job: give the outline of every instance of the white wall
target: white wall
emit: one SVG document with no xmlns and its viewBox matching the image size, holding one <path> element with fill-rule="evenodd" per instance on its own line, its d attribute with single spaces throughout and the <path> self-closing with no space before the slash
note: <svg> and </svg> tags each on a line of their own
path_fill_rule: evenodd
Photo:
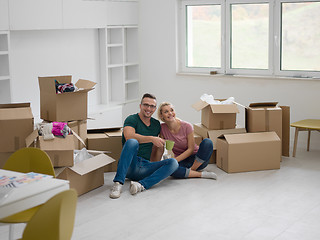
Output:
<svg viewBox="0 0 320 240">
<path fill-rule="evenodd" d="M 11 73 L 12 79 L 11 84 L 12 98 L 12 102 L 31 102 L 33 113 L 36 120 L 39 116 L 40 108 L 39 102 L 40 98 L 39 92 L 38 76 L 72 75 L 74 83 L 80 78 L 90 80 L 99 83 L 99 50 L 97 29 L 83 29 L 81 30 L 46 30 L 24 31 L 11 31 Z M 95 104 L 99 103 L 99 84 L 94 91 L 89 92 L 89 104 Z"/>
<path fill-rule="evenodd" d="M 178 116 L 192 123 L 200 122 L 200 113 L 195 111 L 191 106 L 204 93 L 211 94 L 218 98 L 223 98 L 232 96 L 240 103 L 247 105 L 251 102 L 266 101 L 278 101 L 280 105 L 289 105 L 291 108 L 291 122 L 307 118 L 320 118 L 320 109 L 319 105 L 320 99 L 320 81 L 314 80 L 271 79 L 253 78 L 244 78 L 209 76 L 189 76 L 176 74 L 176 54 L 177 50 L 176 41 L 177 32 L 176 27 L 176 0 L 140 0 L 140 31 L 141 85 L 141 93 L 150 92 L 155 94 L 158 98 L 158 102 L 165 101 L 170 101 L 175 105 Z M 320 148 L 320 134 L 314 133 L 311 140 L 311 148 Z M 244 116 L 243 111 L 238 115 L 238 124 L 244 127 Z M 306 139 L 306 135 L 300 132 L 299 145 L 300 147 Z M 294 137 L 292 130 L 291 139 Z"/>
</svg>

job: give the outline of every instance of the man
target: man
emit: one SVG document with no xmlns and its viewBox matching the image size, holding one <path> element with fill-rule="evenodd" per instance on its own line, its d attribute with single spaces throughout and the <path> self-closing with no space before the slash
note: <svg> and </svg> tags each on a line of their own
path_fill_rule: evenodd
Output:
<svg viewBox="0 0 320 240">
<path fill-rule="evenodd" d="M 143 95 L 140 105 L 140 112 L 127 117 L 124 123 L 122 138 L 123 147 L 119 161 L 116 175 L 113 181 L 114 183 L 110 194 L 110 198 L 119 198 L 126 177 L 132 180 L 130 184 L 130 193 L 133 195 L 151 187 L 172 174 L 178 167 L 178 163 L 173 157 L 162 161 L 159 161 L 165 141 L 158 136 L 161 129 L 160 122 L 152 117 L 152 116 L 156 109 L 156 97 L 147 93 Z"/>
</svg>

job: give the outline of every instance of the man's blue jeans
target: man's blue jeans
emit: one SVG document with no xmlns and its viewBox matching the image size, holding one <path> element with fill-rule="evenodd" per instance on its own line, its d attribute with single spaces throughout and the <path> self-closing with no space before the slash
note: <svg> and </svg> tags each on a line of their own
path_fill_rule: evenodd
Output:
<svg viewBox="0 0 320 240">
<path fill-rule="evenodd" d="M 137 154 L 139 147 L 139 142 L 135 139 L 129 139 L 124 144 L 118 164 L 117 171 L 116 175 L 113 181 L 115 182 L 119 182 L 123 185 L 126 177 L 134 181 L 139 181 L 139 183 L 143 185 L 145 189 L 149 189 L 154 185 L 158 183 L 172 174 L 178 167 L 178 162 L 172 158 L 157 162 L 151 162 L 142 158 L 137 156 Z"/>
<path fill-rule="evenodd" d="M 207 138 L 200 143 L 199 147 L 198 152 L 179 162 L 179 166 L 177 170 L 171 175 L 175 178 L 180 178 L 180 179 L 184 178 L 188 178 L 190 170 L 190 169 L 194 163 L 195 160 L 201 163 L 202 163 L 196 170 L 198 171 L 204 169 L 208 164 L 211 156 L 213 152 L 213 144 L 211 139 Z"/>
</svg>

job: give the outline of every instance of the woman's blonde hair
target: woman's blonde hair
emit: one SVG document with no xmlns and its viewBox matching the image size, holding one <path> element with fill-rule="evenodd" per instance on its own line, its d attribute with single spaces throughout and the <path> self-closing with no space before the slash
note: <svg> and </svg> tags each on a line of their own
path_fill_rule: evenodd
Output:
<svg viewBox="0 0 320 240">
<path fill-rule="evenodd" d="M 173 108 L 173 105 L 171 103 L 167 102 L 163 102 L 159 105 L 158 109 L 157 114 L 159 120 L 163 121 L 162 113 L 162 109 L 163 107 L 171 105 Z"/>
</svg>

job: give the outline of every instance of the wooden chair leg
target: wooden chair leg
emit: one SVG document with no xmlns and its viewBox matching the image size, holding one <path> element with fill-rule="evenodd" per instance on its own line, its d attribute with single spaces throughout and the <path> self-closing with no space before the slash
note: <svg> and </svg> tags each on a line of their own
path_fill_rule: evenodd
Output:
<svg viewBox="0 0 320 240">
<path fill-rule="evenodd" d="M 307 151 L 309 151 L 310 143 L 311 130 L 308 130 L 308 138 L 307 147 Z"/>
<path fill-rule="evenodd" d="M 295 157 L 296 153 L 297 143 L 299 130 L 296 126 L 295 133 L 294 143 L 293 152 L 293 157 Z"/>
</svg>

